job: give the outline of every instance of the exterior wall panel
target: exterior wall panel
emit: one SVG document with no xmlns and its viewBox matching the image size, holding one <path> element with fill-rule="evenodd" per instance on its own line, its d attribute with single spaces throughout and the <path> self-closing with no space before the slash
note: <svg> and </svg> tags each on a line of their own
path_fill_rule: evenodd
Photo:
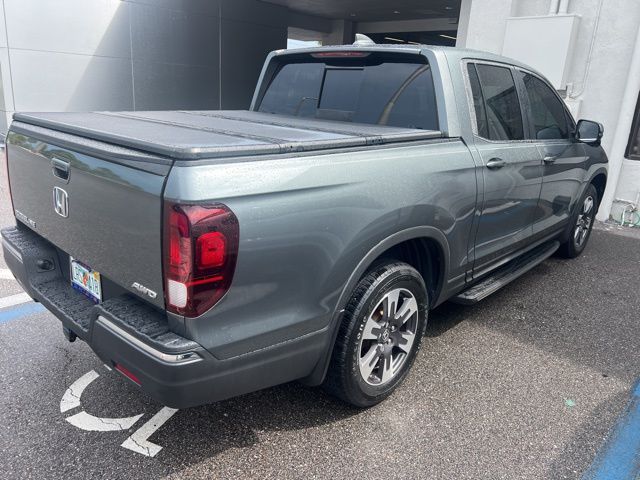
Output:
<svg viewBox="0 0 640 480">
<path fill-rule="evenodd" d="M 101 110 L 129 110 L 133 108 L 133 97 L 131 67 L 130 59 L 81 55 L 63 53 L 10 49 L 10 58 L 16 111 L 78 111 Z"/>
<path fill-rule="evenodd" d="M 133 61 L 133 68 L 135 83 L 135 110 L 196 110 L 219 109 L 219 71 L 217 66 L 211 67 L 172 64 L 142 61 Z"/>
<path fill-rule="evenodd" d="M 219 21 L 217 16 L 204 15 L 195 13 L 189 13 L 137 4 L 132 4 L 131 27 L 132 42 L 131 46 L 133 59 L 138 60 L 184 65 L 217 66 L 219 62 Z"/>
<path fill-rule="evenodd" d="M 23 49 L 44 51 L 74 53 L 95 56 L 104 56 L 130 58 L 129 15 L 129 4 L 115 0 L 65 0 L 61 2 L 57 0 L 4 0 L 9 42 L 11 49 Z"/>
<path fill-rule="evenodd" d="M 286 46 L 287 36 L 287 29 L 222 19 L 222 64 L 221 79 L 222 83 L 221 96 L 222 109 L 245 109 L 249 108 L 254 90 L 265 59 L 270 51 Z"/>
<path fill-rule="evenodd" d="M 63 111 L 173 109 L 219 109 L 223 95 L 225 108 L 245 108 L 249 105 L 262 64 L 269 51 L 286 47 L 288 9 L 256 0 L 64 0 L 4 0 L 0 5 L 0 116 L 9 119 L 13 111 Z M 6 122 L 0 117 L 0 136 L 6 132 Z"/>
</svg>

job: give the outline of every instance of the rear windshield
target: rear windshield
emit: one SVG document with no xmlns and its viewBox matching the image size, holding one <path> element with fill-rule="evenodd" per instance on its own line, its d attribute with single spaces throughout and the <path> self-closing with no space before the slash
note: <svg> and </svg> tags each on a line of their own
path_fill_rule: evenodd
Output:
<svg viewBox="0 0 640 480">
<path fill-rule="evenodd" d="M 275 59 L 276 64 L 272 74 L 266 79 L 269 83 L 260 100 L 258 110 L 263 112 L 303 117 L 421 129 L 439 130 L 432 74 L 430 67 L 424 58 L 414 55 L 387 54 L 358 52 L 355 57 L 334 57 L 329 53 L 294 55 Z"/>
</svg>

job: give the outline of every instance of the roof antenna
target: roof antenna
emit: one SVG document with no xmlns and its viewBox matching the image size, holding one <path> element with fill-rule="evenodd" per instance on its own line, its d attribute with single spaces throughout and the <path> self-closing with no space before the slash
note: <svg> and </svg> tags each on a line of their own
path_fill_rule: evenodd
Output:
<svg viewBox="0 0 640 480">
<path fill-rule="evenodd" d="M 364 34 L 356 33 L 355 36 L 355 42 L 352 44 L 355 46 L 366 46 L 375 45 L 375 43 L 372 39 L 365 35 Z"/>
</svg>

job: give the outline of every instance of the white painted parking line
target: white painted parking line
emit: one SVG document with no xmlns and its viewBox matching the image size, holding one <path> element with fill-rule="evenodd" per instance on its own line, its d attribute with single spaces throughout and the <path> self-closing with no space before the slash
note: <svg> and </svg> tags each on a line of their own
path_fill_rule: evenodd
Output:
<svg viewBox="0 0 640 480">
<path fill-rule="evenodd" d="M 0 309 L 9 307 L 28 302 L 32 301 L 32 298 L 28 294 L 23 292 L 23 293 L 13 295 L 1 298 L 0 299 Z"/>
<path fill-rule="evenodd" d="M 11 271 L 8 269 L 1 268 L 0 271 L 0 279 L 13 280 L 15 279 Z"/>
<path fill-rule="evenodd" d="M 174 415 L 179 410 L 165 406 L 141 427 L 137 430 L 120 445 L 123 447 L 147 456 L 153 457 L 158 454 L 163 447 L 148 441 L 148 438 Z"/>
<path fill-rule="evenodd" d="M 135 416 L 122 418 L 106 418 L 96 417 L 83 411 L 65 419 L 66 421 L 78 428 L 87 431 L 100 431 L 104 432 L 109 431 L 116 431 L 127 430 L 133 426 L 144 414 L 140 414 Z"/>
</svg>

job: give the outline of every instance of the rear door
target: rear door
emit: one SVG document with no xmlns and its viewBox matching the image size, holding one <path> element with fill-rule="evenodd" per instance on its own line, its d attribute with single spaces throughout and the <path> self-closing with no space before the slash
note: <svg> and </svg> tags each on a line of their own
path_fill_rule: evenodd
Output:
<svg viewBox="0 0 640 480">
<path fill-rule="evenodd" d="M 518 73 L 523 89 L 524 110 L 527 114 L 530 126 L 527 137 L 534 141 L 539 151 L 543 172 L 541 193 L 534 219 L 533 232 L 535 236 L 542 237 L 552 234 L 566 225 L 576 201 L 587 170 L 585 167 L 586 157 L 584 145 L 574 139 L 575 123 L 562 101 L 553 88 L 545 80 L 530 72 L 519 69 Z"/>
<path fill-rule="evenodd" d="M 535 144 L 526 138 L 527 121 L 522 112 L 520 101 L 521 93 L 517 87 L 514 69 L 508 65 L 478 61 L 466 63 L 466 71 L 473 103 L 475 146 L 481 161 L 480 167 L 484 185 L 484 197 L 480 208 L 481 212 L 475 240 L 474 276 L 482 274 L 485 270 L 525 245 L 531 239 L 533 223 L 541 187 L 541 160 Z"/>
</svg>

